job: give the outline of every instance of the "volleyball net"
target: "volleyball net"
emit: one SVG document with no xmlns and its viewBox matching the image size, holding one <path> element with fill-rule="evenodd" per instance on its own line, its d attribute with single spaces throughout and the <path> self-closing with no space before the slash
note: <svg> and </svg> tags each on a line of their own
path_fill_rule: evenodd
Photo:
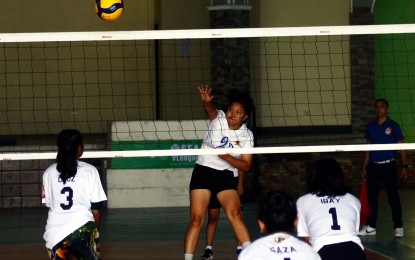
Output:
<svg viewBox="0 0 415 260">
<path fill-rule="evenodd" d="M 415 131 L 414 108 L 415 102 L 415 24 L 395 25 L 268 28 L 101 32 L 0 34 L 0 148 L 2 160 L 53 159 L 56 155 L 56 136 L 63 128 L 76 128 L 86 136 L 85 158 L 108 158 L 162 156 L 195 156 L 203 154 L 230 153 L 227 149 L 210 151 L 198 149 L 206 131 L 207 125 L 197 86 L 204 84 L 212 86 L 218 108 L 224 108 L 226 91 L 233 88 L 249 90 L 255 102 L 255 110 L 248 123 L 255 136 L 255 148 L 243 149 L 237 153 L 296 153 L 406 149 L 414 149 Z M 366 145 L 363 136 L 365 127 L 374 117 L 374 102 L 376 98 L 386 98 L 390 104 L 390 117 L 401 125 L 407 144 L 383 145 Z"/>
</svg>

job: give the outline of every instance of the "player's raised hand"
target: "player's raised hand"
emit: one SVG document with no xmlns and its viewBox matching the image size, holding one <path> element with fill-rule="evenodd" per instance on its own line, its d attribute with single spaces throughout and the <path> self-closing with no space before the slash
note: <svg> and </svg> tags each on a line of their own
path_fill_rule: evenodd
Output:
<svg viewBox="0 0 415 260">
<path fill-rule="evenodd" d="M 199 91 L 201 94 L 202 101 L 207 102 L 205 103 L 211 102 L 213 98 L 212 93 L 211 95 L 212 89 L 207 85 L 200 85 L 202 86 L 198 86 Z"/>
</svg>

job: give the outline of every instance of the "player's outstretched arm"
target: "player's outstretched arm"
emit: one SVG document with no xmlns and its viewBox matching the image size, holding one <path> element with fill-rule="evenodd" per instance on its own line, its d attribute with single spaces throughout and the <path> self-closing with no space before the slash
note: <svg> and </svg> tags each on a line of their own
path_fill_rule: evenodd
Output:
<svg viewBox="0 0 415 260">
<path fill-rule="evenodd" d="M 250 171 L 249 170 L 250 168 L 252 163 L 252 159 L 253 155 L 251 154 L 242 154 L 240 158 L 236 158 L 232 156 L 229 154 L 222 154 L 218 155 L 218 157 L 227 162 L 232 166 L 244 172 Z"/>
<path fill-rule="evenodd" d="M 211 120 L 215 119 L 217 116 L 218 112 L 212 101 L 213 100 L 212 89 L 207 85 L 202 85 L 197 87 L 201 95 L 201 99 L 202 99 L 204 105 L 204 109 L 208 119 Z"/>
</svg>

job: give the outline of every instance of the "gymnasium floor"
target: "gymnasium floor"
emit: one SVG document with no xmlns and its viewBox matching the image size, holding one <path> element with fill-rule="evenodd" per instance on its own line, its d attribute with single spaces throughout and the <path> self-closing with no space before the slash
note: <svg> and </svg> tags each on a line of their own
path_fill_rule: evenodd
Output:
<svg viewBox="0 0 415 260">
<path fill-rule="evenodd" d="M 119 260 L 138 259 L 182 259 L 183 238 L 188 222 L 188 207 L 182 208 L 117 209 L 110 209 L 104 211 L 101 235 L 102 239 L 102 255 L 104 260 L 115 259 Z M 47 208 L 33 208 L 29 209 L 0 209 L 0 259 L 15 260 L 32 259 L 30 260 L 47 259 L 43 243 L 42 236 L 47 215 Z M 402 260 L 415 259 L 415 191 L 404 190 L 400 193 L 404 211 L 405 237 L 401 239 L 394 239 L 393 234 L 390 210 L 383 192 L 381 195 L 378 229 L 377 237 L 362 237 L 369 259 L 397 259 Z M 222 213 L 214 246 L 215 260 L 222 260 L 235 259 L 235 244 L 232 231 L 224 215 Z M 256 203 L 251 203 L 244 206 L 244 216 L 253 238 L 257 238 L 259 234 L 256 221 Z M 194 260 L 198 259 L 202 253 L 204 244 L 202 234 Z"/>
</svg>

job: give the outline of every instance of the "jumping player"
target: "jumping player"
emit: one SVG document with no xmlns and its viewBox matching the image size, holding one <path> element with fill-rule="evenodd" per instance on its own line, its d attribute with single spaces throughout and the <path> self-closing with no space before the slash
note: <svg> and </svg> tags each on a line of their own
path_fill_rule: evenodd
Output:
<svg viewBox="0 0 415 260">
<path fill-rule="evenodd" d="M 259 206 L 258 221 L 261 233 L 267 234 L 266 236 L 255 241 L 240 253 L 238 260 L 243 260 L 284 260 L 288 259 L 293 260 L 318 260 L 322 258 L 306 243 L 298 239 L 292 235 L 296 220 L 297 212 L 295 204 L 291 198 L 286 194 L 280 191 L 272 191 L 267 194 L 266 198 L 260 201 Z"/>
<path fill-rule="evenodd" d="M 252 162 L 252 154 L 225 154 L 223 155 L 204 155 L 198 156 L 192 175 L 189 188 L 190 192 L 190 221 L 188 229 L 186 233 L 184 244 L 184 256 L 185 260 L 191 260 L 195 250 L 204 221 L 209 202 L 211 196 L 216 196 L 226 215 L 231 224 L 237 240 L 241 242 L 243 247 L 245 247 L 250 244 L 250 236 L 242 218 L 240 206 L 240 200 L 234 180 L 235 176 L 234 171 L 235 168 L 245 172 L 249 170 Z M 204 106 L 205 112 L 210 121 L 209 128 L 203 141 L 202 148 L 207 149 L 234 148 L 252 148 L 254 143 L 252 132 L 248 129 L 244 123 L 247 119 L 253 108 L 253 103 L 252 99 L 247 92 L 234 92 L 229 98 L 229 104 L 226 113 L 216 109 L 212 102 L 213 97 L 211 93 L 212 89 L 207 86 L 200 86 L 199 89 Z"/>
<path fill-rule="evenodd" d="M 54 260 L 60 260 L 73 259 L 77 257 L 86 260 L 93 260 L 100 259 L 98 239 L 102 204 L 107 198 L 104 192 L 97 169 L 93 166 L 84 162 L 78 160 L 83 153 L 83 139 L 81 133 L 76 130 L 62 130 L 58 136 L 57 144 L 58 150 L 56 163 L 47 168 L 43 175 L 43 182 L 42 201 L 49 209 L 48 217 L 44 237 L 48 251 L 49 259 Z"/>
<path fill-rule="evenodd" d="M 308 193 L 297 200 L 298 220 L 297 232 L 299 237 L 304 237 L 305 241 L 309 242 L 312 246 L 320 255 L 323 260 L 330 260 L 334 259 L 339 260 L 362 260 L 366 259 L 363 246 L 358 236 L 360 217 L 360 201 L 354 196 L 348 192 L 345 185 L 343 171 L 335 159 L 327 158 L 316 161 L 314 169 L 308 175 L 307 181 Z"/>
</svg>

